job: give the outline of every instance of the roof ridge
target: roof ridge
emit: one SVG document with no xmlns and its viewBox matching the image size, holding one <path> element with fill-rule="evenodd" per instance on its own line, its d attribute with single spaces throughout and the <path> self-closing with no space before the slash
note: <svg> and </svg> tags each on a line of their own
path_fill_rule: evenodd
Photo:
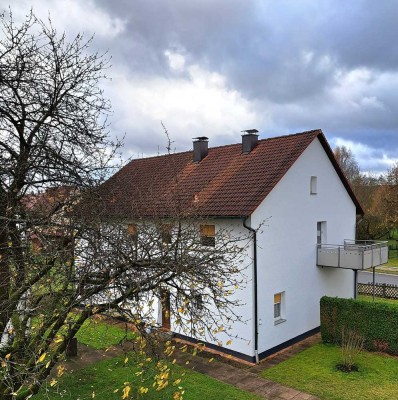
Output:
<svg viewBox="0 0 398 400">
<path fill-rule="evenodd" d="M 289 134 L 278 136 L 271 137 L 267 138 L 261 139 L 258 141 L 274 140 L 282 138 L 297 136 L 302 135 L 306 135 L 314 133 L 320 134 L 323 133 L 321 129 L 314 129 L 312 130 L 306 131 Z"/>
<path fill-rule="evenodd" d="M 259 139 L 259 142 L 269 141 L 274 140 L 301 135 L 309 134 L 317 132 L 318 134 L 323 132 L 320 128 L 312 130 L 278 136 L 269 137 L 267 138 Z M 160 154 L 141 158 L 137 158 L 129 160 L 125 165 L 127 165 L 133 161 L 153 159 L 163 157 L 167 157 L 189 153 L 193 151 L 192 149 L 184 151 L 176 152 L 169 154 Z M 216 146 L 209 147 L 209 150 L 237 146 L 239 146 L 243 143 L 238 142 L 234 143 Z"/>
</svg>

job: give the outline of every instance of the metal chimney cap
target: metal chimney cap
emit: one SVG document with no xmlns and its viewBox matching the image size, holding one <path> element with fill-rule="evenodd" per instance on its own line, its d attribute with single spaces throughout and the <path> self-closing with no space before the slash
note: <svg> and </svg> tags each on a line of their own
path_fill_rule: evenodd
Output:
<svg viewBox="0 0 398 400">
<path fill-rule="evenodd" d="M 208 141 L 209 139 L 208 137 L 202 136 L 200 137 L 191 138 L 194 140 L 201 141 Z"/>
<path fill-rule="evenodd" d="M 250 129 L 246 130 L 242 130 L 241 132 L 243 132 L 247 134 L 257 134 L 259 131 L 256 129 Z"/>
</svg>

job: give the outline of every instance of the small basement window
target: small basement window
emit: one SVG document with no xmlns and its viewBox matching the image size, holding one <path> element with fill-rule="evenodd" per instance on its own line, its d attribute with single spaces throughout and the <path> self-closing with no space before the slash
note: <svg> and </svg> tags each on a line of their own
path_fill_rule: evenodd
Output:
<svg viewBox="0 0 398 400">
<path fill-rule="evenodd" d="M 215 225 L 200 225 L 200 243 L 205 246 L 208 246 L 215 247 Z"/>
<path fill-rule="evenodd" d="M 311 176 L 310 183 L 310 194 L 317 194 L 317 177 L 315 176 Z"/>
</svg>

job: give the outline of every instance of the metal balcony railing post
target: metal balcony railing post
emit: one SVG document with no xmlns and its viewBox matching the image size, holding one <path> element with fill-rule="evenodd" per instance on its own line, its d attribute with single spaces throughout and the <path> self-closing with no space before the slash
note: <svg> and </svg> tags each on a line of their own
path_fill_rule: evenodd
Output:
<svg viewBox="0 0 398 400">
<path fill-rule="evenodd" d="M 373 246 L 371 246 L 371 266 L 374 267 L 373 253 L 374 249 L 373 251 Z"/>
<path fill-rule="evenodd" d="M 362 253 L 362 268 L 360 269 L 364 269 L 364 249 L 363 248 L 361 249 Z"/>
</svg>

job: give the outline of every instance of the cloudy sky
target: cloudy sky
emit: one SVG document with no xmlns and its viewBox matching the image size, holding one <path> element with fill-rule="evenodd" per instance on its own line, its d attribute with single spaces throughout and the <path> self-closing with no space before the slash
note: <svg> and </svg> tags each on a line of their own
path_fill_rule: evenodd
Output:
<svg viewBox="0 0 398 400">
<path fill-rule="evenodd" d="M 134 0 L 13 0 L 12 9 L 15 19 L 22 19 L 31 6 L 38 16 L 45 18 L 49 12 L 56 27 L 71 36 L 79 32 L 96 35 L 92 49 L 109 52 L 112 57 L 111 80 L 105 84 L 105 94 L 111 99 L 114 111 L 111 120 L 112 135 L 126 135 L 124 157 L 164 153 L 167 142 L 161 124 L 162 120 L 169 132 L 176 151 L 192 149 L 192 138 L 199 135 L 210 137 L 210 146 L 239 142 L 242 129 L 257 128 L 263 138 L 318 128 L 323 130 L 332 146 L 345 145 L 351 148 L 362 169 L 375 172 L 385 170 L 398 159 L 398 0 L 386 0 L 379 2 L 372 0 L 331 1 L 323 0 L 176 0 L 170 1 Z M 9 1 L 0 0 L 3 9 L 8 7 Z"/>
</svg>

